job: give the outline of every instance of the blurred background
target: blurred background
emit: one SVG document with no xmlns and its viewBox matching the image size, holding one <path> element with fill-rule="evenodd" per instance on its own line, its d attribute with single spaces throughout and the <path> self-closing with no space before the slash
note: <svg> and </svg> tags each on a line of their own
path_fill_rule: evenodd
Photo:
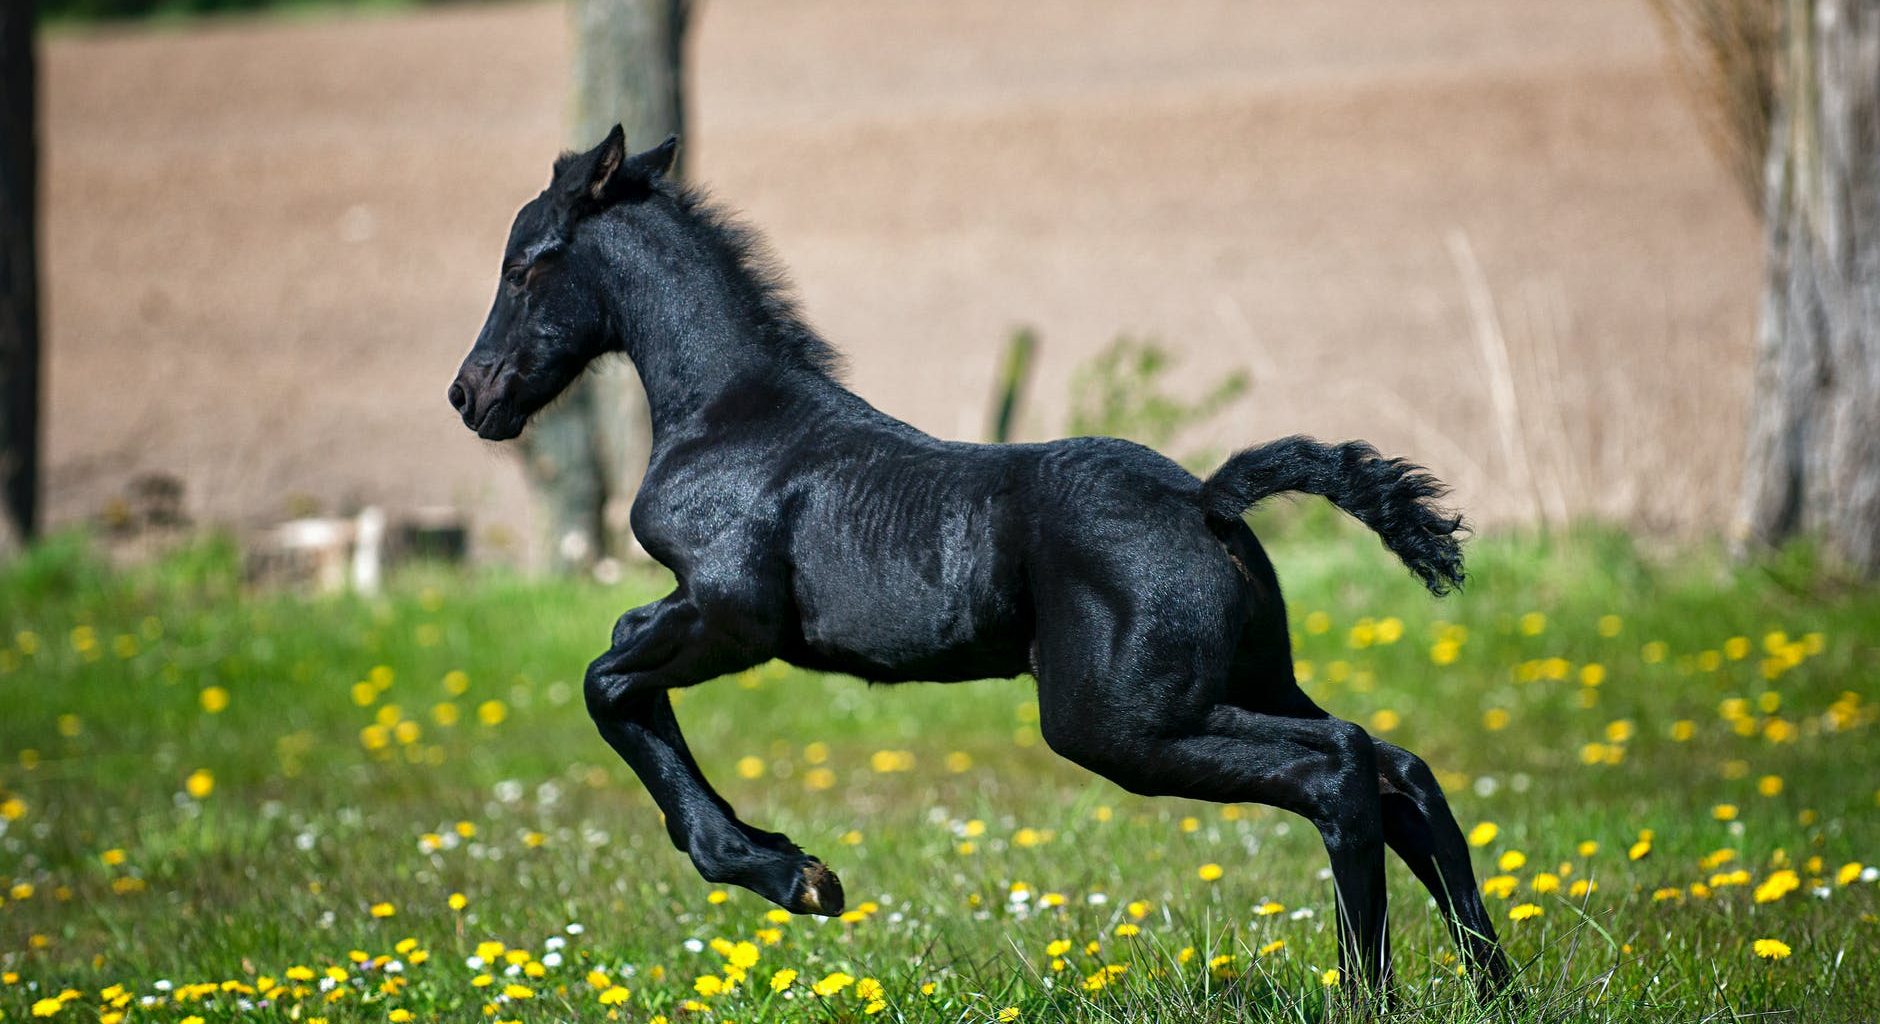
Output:
<svg viewBox="0 0 1880 1024">
<path fill-rule="evenodd" d="M 509 223 L 564 148 L 591 146 L 618 120 L 636 147 L 682 133 L 681 174 L 761 229 L 862 397 L 943 438 L 1032 440 L 1083 433 L 1126 435 L 1207 471 L 1233 448 L 1294 432 L 1362 439 L 1433 468 L 1474 522 L 1468 590 L 1438 604 L 1323 501 L 1273 502 L 1254 522 L 1287 588 L 1296 680 L 1325 708 L 1428 758 L 1466 832 L 1492 917 L 1524 972 L 1525 1008 L 1477 1007 L 1427 895 L 1391 869 L 1403 1021 L 1869 1020 L 1880 1001 L 1880 743 L 1880 136 L 1880 0 L 1144 0 L 876 0 L 46 0 L 0 4 L 0 1017 L 96 1020 L 268 1020 L 749 1021 L 1318 1020 L 1338 995 L 1335 903 L 1314 830 L 1267 807 L 1137 798 L 1050 753 L 1029 679 L 881 689 L 771 661 L 672 698 L 703 770 L 755 826 L 787 832 L 843 876 L 851 907 L 838 922 L 780 917 L 754 894 L 707 884 L 672 845 L 644 788 L 592 731 L 580 683 L 616 615 L 673 587 L 624 530 L 647 438 L 630 366 L 601 367 L 509 445 L 476 440 L 444 396 L 490 305 Z"/>
<path fill-rule="evenodd" d="M 1009 435 L 1038 440 L 1116 419 L 1075 415 L 1092 368 L 1147 354 L 1157 387 L 1180 399 L 1224 399 L 1148 439 L 1197 458 L 1289 432 L 1367 439 L 1433 467 L 1479 523 L 1555 523 L 1583 516 L 1682 537 L 1727 527 L 1742 473 L 1762 238 L 1753 205 L 1714 151 L 1663 22 L 1645 0 L 1464 0 L 1444 4 L 1175 2 L 877 4 L 854 0 L 711 0 L 692 7 L 680 53 L 686 174 L 767 234 L 814 323 L 848 356 L 851 386 L 882 409 L 946 438 L 986 439 L 997 413 L 1009 339 L 1028 326 L 1038 341 Z M 658 141 L 632 114 L 633 81 L 586 85 L 630 94 L 596 115 L 581 102 L 579 3 L 290 4 L 263 15 L 192 17 L 211 4 L 52 0 L 42 47 L 44 377 L 42 515 L 53 527 L 142 514 L 137 481 L 160 476 L 189 520 L 248 528 L 369 507 L 461 522 L 478 557 L 529 564 L 606 554 L 605 541 L 565 550 L 562 525 L 531 498 L 525 459 L 473 438 L 442 397 L 489 304 L 510 216 L 544 184 L 553 155 L 625 118 L 633 144 Z M 587 0 L 586 8 L 665 9 L 661 3 Z"/>
</svg>

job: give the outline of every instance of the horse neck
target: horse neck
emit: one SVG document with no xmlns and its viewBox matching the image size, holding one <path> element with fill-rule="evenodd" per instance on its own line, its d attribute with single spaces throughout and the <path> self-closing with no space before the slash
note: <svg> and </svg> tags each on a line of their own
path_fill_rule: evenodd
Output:
<svg viewBox="0 0 1880 1024">
<path fill-rule="evenodd" d="M 618 347 L 633 361 L 645 390 L 656 449 L 673 438 L 694 433 L 706 411 L 748 393 L 753 401 L 772 405 L 791 395 L 803 397 L 840 386 L 796 358 L 780 344 L 777 325 L 766 323 L 760 311 L 733 300 L 730 289 L 700 288 L 695 281 L 686 287 L 650 289 L 661 297 L 655 303 L 641 303 L 620 322 L 634 326 L 622 332 Z"/>
</svg>

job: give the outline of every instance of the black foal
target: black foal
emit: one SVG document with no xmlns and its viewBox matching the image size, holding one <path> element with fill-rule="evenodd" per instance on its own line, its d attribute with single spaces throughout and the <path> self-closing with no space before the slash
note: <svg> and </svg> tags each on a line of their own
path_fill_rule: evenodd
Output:
<svg viewBox="0 0 1880 1024">
<path fill-rule="evenodd" d="M 838 914 L 844 899 L 837 877 L 784 836 L 745 825 L 702 776 L 673 717 L 667 693 L 773 659 L 882 682 L 1036 675 L 1043 736 L 1055 751 L 1134 792 L 1273 805 L 1305 816 L 1320 830 L 1333 864 L 1346 975 L 1375 989 L 1388 979 L 1383 850 L 1393 847 L 1434 895 L 1478 979 L 1494 990 L 1511 974 L 1480 899 L 1463 837 L 1430 770 L 1418 758 L 1320 710 L 1295 684 L 1283 603 L 1272 566 L 1242 517 L 1256 501 L 1287 490 L 1323 495 L 1369 526 L 1438 595 L 1460 583 L 1459 520 L 1435 508 L 1441 485 L 1419 469 L 1355 442 L 1332 446 L 1294 437 L 1239 453 L 1204 482 L 1153 450 L 1112 438 L 1078 438 L 1042 444 L 982 445 L 937 440 L 876 410 L 836 381 L 831 350 L 799 317 L 747 234 L 665 179 L 676 142 L 630 156 L 618 128 L 593 150 L 559 159 L 548 187 L 516 215 L 492 311 L 449 392 L 466 425 L 488 440 L 510 439 L 596 357 L 620 351 L 633 360 L 647 391 L 653 426 L 651 463 L 631 515 L 636 537 L 678 580 L 673 594 L 624 615 L 586 676 L 586 703 L 604 738 L 635 769 L 665 814 L 671 838 L 708 880 L 742 885 L 797 913 Z"/>
</svg>

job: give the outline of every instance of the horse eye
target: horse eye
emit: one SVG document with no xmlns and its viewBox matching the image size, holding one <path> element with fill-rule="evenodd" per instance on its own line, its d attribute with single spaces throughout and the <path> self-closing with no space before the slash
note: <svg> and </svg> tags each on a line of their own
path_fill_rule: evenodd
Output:
<svg viewBox="0 0 1880 1024">
<path fill-rule="evenodd" d="M 530 275 L 531 266 L 527 264 L 516 264 L 505 269 L 502 276 L 505 282 L 514 287 L 520 288 L 525 285 Z"/>
</svg>

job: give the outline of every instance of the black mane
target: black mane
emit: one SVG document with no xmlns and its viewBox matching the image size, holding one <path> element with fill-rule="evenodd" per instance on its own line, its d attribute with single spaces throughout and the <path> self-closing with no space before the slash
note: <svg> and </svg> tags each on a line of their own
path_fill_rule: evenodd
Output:
<svg viewBox="0 0 1880 1024">
<path fill-rule="evenodd" d="M 789 363 L 839 381 L 845 367 L 842 355 L 817 333 L 803 317 L 786 274 L 767 241 L 756 230 L 714 204 L 703 190 L 661 181 L 658 190 L 673 199 L 688 224 L 698 229 L 698 235 L 734 284 L 739 302 L 754 314 L 766 338 Z"/>
</svg>

